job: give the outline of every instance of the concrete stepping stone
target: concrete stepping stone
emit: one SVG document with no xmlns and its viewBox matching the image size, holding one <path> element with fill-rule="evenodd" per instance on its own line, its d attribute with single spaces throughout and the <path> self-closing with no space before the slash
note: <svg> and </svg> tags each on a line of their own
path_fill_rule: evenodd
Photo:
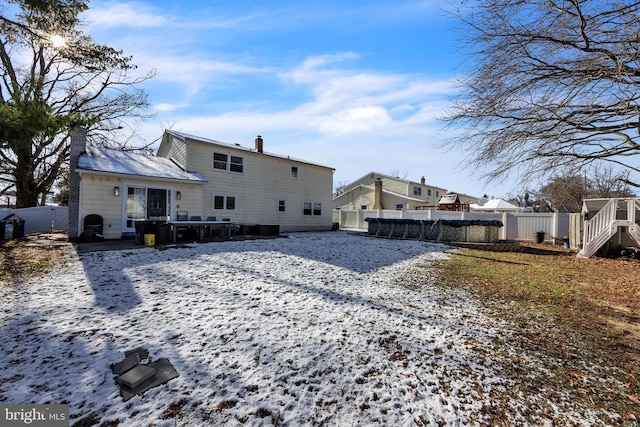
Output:
<svg viewBox="0 0 640 427">
<path fill-rule="evenodd" d="M 118 363 L 110 365 L 112 372 L 116 375 L 115 380 L 120 387 L 121 395 L 125 402 L 138 394 L 142 394 L 152 388 L 166 383 L 172 379 L 176 378 L 180 375 L 171 364 L 168 359 L 162 358 L 152 362 L 149 353 L 146 349 L 141 347 L 125 352 L 125 359 Z"/>
<path fill-rule="evenodd" d="M 134 389 L 147 380 L 154 376 L 156 372 L 155 369 L 149 367 L 144 365 L 138 365 L 119 376 L 118 375 L 117 382 L 131 389 Z"/>
<path fill-rule="evenodd" d="M 138 353 L 132 353 L 126 357 L 123 361 L 116 364 L 111 365 L 113 373 L 119 376 L 123 374 L 132 369 L 140 364 L 140 357 Z"/>
<path fill-rule="evenodd" d="M 162 358 L 147 365 L 155 370 L 155 375 L 136 387 L 132 389 L 125 387 L 121 387 L 121 395 L 124 401 L 126 402 L 137 394 L 143 394 L 150 389 L 166 383 L 172 379 L 176 378 L 180 375 L 171 364 L 168 359 Z"/>
</svg>

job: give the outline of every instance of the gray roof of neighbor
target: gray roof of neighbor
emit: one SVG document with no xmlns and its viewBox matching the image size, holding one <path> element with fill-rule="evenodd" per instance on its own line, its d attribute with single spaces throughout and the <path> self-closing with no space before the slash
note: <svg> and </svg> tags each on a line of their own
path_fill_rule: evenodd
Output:
<svg viewBox="0 0 640 427">
<path fill-rule="evenodd" d="M 150 178 L 198 182 L 206 182 L 206 179 L 195 173 L 188 172 L 183 170 L 169 159 L 132 152 L 118 150 L 88 145 L 85 152 L 79 157 L 77 169 L 97 172 L 119 174 Z"/>
</svg>

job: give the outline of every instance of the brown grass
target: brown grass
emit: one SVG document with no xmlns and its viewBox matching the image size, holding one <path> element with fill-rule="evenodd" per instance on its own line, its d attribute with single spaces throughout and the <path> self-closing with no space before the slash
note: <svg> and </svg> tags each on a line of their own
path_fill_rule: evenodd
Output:
<svg viewBox="0 0 640 427">
<path fill-rule="evenodd" d="M 510 320 L 516 329 L 522 347 L 542 353 L 559 362 L 544 367 L 552 374 L 545 377 L 543 386 L 572 393 L 575 400 L 573 404 L 599 411 L 610 411 L 622 416 L 621 425 L 633 425 L 640 420 L 640 261 L 596 258 L 580 259 L 571 252 L 555 246 L 524 244 L 520 253 L 504 253 L 462 249 L 455 251 L 450 260 L 441 266 L 440 273 L 448 286 L 462 286 L 474 291 L 497 316 Z M 526 387 L 531 387 L 531 373 L 519 373 L 506 367 L 517 379 L 520 374 L 522 387 L 514 387 L 513 393 L 526 393 Z M 619 388 L 602 387 L 604 377 L 619 380 Z M 581 371 L 580 366 L 598 367 L 601 376 Z M 579 389 L 580 384 L 585 384 L 585 378 L 589 378 L 590 387 Z M 509 409 L 503 408 L 498 413 L 505 415 Z M 503 422 L 503 418 L 493 420 Z"/>
<path fill-rule="evenodd" d="M 4 242 L 0 242 L 0 265 L 3 273 L 0 277 L 0 283 L 11 283 L 31 277 L 38 277 L 44 275 L 54 266 L 68 257 L 70 246 L 28 246 L 26 240 L 8 240 Z"/>
</svg>

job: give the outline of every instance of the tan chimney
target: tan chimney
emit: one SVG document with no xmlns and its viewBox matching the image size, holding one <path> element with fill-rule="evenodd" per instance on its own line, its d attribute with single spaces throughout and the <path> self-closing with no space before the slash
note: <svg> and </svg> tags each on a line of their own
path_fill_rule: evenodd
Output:
<svg viewBox="0 0 640 427">
<path fill-rule="evenodd" d="M 379 178 L 375 181 L 374 196 L 374 200 L 373 209 L 384 209 L 382 201 L 382 192 L 383 184 L 382 180 Z"/>
<path fill-rule="evenodd" d="M 425 176 L 421 177 L 421 179 L 420 183 L 423 185 L 425 185 L 425 177 L 423 177 Z"/>
<path fill-rule="evenodd" d="M 261 136 L 259 135 L 258 135 L 255 140 L 255 148 L 257 152 L 262 153 L 263 153 L 263 140 Z"/>
</svg>

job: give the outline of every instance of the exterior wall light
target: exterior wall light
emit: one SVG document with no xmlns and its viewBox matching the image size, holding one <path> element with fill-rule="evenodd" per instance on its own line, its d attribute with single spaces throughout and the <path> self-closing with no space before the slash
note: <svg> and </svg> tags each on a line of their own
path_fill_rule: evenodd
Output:
<svg viewBox="0 0 640 427">
<path fill-rule="evenodd" d="M 115 188 L 114 186 L 113 193 L 114 197 L 119 197 L 120 193 L 120 189 L 117 185 Z"/>
</svg>

